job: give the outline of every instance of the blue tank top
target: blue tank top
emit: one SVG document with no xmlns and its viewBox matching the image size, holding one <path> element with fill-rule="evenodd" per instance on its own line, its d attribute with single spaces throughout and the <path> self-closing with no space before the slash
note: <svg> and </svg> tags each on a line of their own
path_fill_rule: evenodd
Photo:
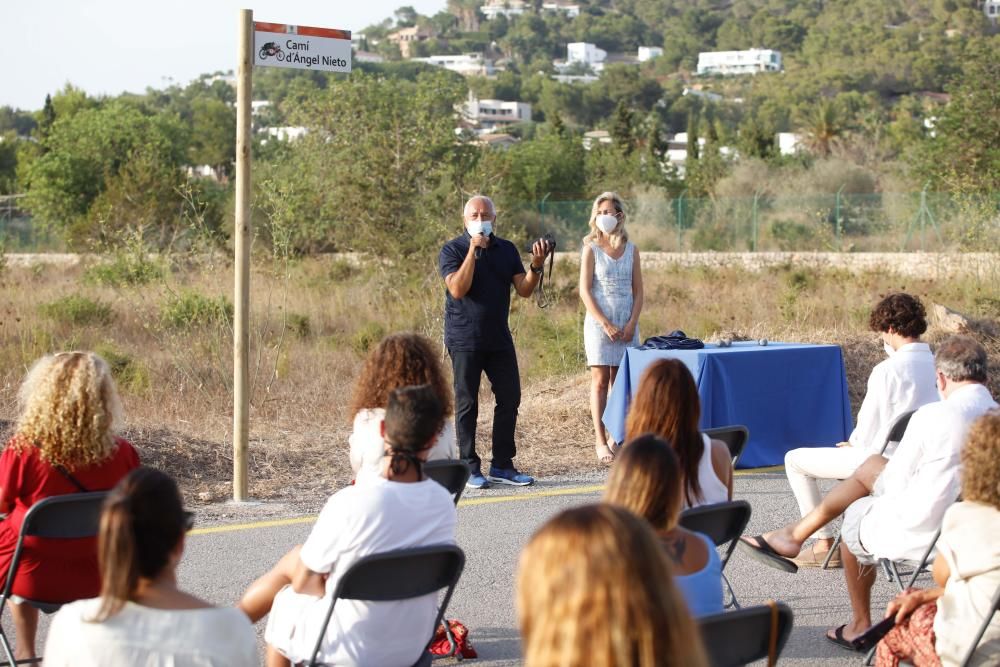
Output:
<svg viewBox="0 0 1000 667">
<path fill-rule="evenodd" d="M 691 615 L 695 618 L 723 612 L 723 597 L 721 560 L 713 543 L 708 537 L 700 533 L 693 533 L 705 542 L 708 549 L 708 561 L 703 569 L 692 574 L 675 576 L 674 580 L 688 605 Z"/>
</svg>

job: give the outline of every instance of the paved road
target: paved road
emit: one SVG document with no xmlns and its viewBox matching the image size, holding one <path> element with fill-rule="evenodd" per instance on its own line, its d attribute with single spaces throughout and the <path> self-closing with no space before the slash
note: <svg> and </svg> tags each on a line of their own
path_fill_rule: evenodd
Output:
<svg viewBox="0 0 1000 667">
<path fill-rule="evenodd" d="M 594 476 L 545 481 L 526 489 L 470 492 L 460 505 L 458 541 L 468 557 L 465 573 L 447 615 L 461 620 L 470 628 L 473 642 L 480 655 L 479 665 L 519 665 L 519 643 L 514 610 L 514 574 L 518 553 L 534 530 L 548 518 L 566 507 L 596 501 L 602 479 Z M 847 621 L 848 609 L 842 571 L 805 571 L 792 576 L 756 564 L 736 551 L 726 570 L 740 600 L 746 607 L 771 598 L 787 602 L 795 612 L 795 627 L 780 664 L 819 667 L 860 664 L 858 656 L 825 642 L 821 635 L 827 627 Z M 303 541 L 312 525 L 310 517 L 290 517 L 291 523 L 274 523 L 204 526 L 188 537 L 186 555 L 179 574 L 182 587 L 218 604 L 233 604 L 251 581 L 276 561 L 291 545 Z M 736 477 L 736 496 L 749 501 L 755 510 L 748 529 L 752 535 L 795 518 L 794 504 L 782 472 L 753 472 Z M 894 589 L 881 579 L 875 588 L 875 608 L 884 608 Z"/>
</svg>

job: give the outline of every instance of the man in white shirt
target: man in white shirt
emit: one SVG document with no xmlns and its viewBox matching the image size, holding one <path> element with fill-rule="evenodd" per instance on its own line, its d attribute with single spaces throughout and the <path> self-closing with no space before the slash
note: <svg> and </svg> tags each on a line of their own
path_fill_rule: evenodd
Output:
<svg viewBox="0 0 1000 667">
<path fill-rule="evenodd" d="M 895 293 L 883 298 L 870 313 L 869 324 L 871 330 L 878 332 L 888 357 L 874 367 L 868 379 L 865 397 L 859 411 L 856 425 L 847 442 L 841 442 L 835 447 L 804 447 L 789 451 L 785 457 L 785 471 L 803 518 L 820 504 L 821 496 L 817 479 L 847 479 L 870 455 L 879 454 L 891 424 L 901 415 L 938 400 L 935 384 L 934 358 L 928 345 L 918 340 L 927 328 L 925 309 L 918 299 L 906 293 Z M 816 542 L 805 548 L 793 559 L 799 567 L 819 567 L 825 560 L 834 540 L 830 527 L 824 526 L 815 532 Z M 842 563 L 835 553 L 828 564 L 838 568 Z"/>
<path fill-rule="evenodd" d="M 362 556 L 405 548 L 454 543 L 456 512 L 451 495 L 438 483 L 422 476 L 421 466 L 445 420 L 439 400 L 428 385 L 395 389 L 390 395 L 381 431 L 386 446 L 381 475 L 362 484 L 346 487 L 330 497 L 305 543 L 289 551 L 271 571 L 250 585 L 239 606 L 255 622 L 270 612 L 265 632 L 268 667 L 308 662 L 321 632 L 333 591 L 348 568 Z M 319 663 L 349 666 L 378 665 L 388 667 L 408 667 L 417 661 L 432 636 L 438 596 L 433 593 L 422 597 L 398 601 L 371 602 L 354 600 L 339 600 L 327 625 L 319 653 Z"/>
<path fill-rule="evenodd" d="M 873 566 L 879 558 L 917 561 L 923 554 L 941 523 L 946 510 L 957 498 L 959 490 L 960 452 L 970 426 L 975 419 L 998 406 L 985 386 L 988 360 L 983 346 L 968 336 L 953 336 L 940 344 L 935 357 L 937 386 L 943 400 L 921 407 L 913 416 L 894 456 L 890 459 L 876 455 L 871 456 L 850 477 L 834 487 L 818 507 L 800 521 L 741 542 L 744 552 L 771 566 L 791 572 L 798 570 L 790 559 L 814 531 L 844 512 L 841 553 L 854 618 L 826 635 L 830 641 L 850 648 L 850 641 L 871 626 L 870 595 L 877 571 Z"/>
</svg>

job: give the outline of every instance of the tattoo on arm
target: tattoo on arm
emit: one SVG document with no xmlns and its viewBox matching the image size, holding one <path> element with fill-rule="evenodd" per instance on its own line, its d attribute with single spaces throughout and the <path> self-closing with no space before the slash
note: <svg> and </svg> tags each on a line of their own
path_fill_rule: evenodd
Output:
<svg viewBox="0 0 1000 667">
<path fill-rule="evenodd" d="M 673 536 L 663 539 L 664 546 L 668 555 L 675 564 L 682 563 L 686 548 L 686 540 L 684 536 Z"/>
</svg>

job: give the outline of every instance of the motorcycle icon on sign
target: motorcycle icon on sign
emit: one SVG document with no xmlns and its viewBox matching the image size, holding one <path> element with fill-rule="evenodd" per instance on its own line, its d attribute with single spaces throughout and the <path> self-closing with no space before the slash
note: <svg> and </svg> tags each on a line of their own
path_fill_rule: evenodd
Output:
<svg viewBox="0 0 1000 667">
<path fill-rule="evenodd" d="M 274 57 L 279 61 L 284 61 L 284 54 L 279 45 L 274 42 L 266 42 L 260 49 L 258 55 L 260 60 L 265 60 L 270 57 Z"/>
</svg>

